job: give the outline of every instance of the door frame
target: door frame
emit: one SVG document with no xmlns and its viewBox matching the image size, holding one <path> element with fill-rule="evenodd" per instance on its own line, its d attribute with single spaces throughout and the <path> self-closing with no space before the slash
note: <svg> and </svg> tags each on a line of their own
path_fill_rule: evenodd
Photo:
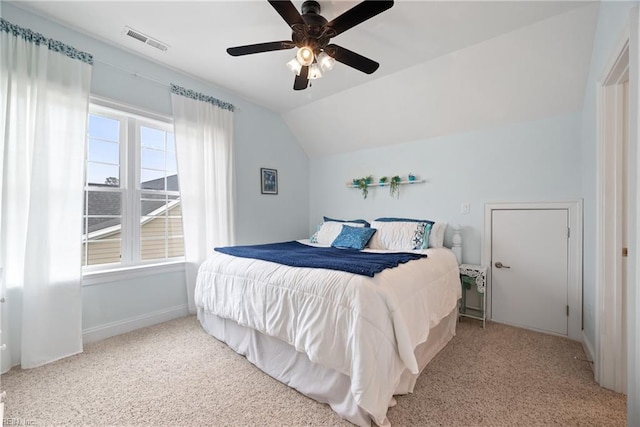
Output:
<svg viewBox="0 0 640 427">
<path fill-rule="evenodd" d="M 623 306 L 625 302 L 623 295 L 631 284 L 635 283 L 633 251 L 627 262 L 627 289 L 623 289 L 622 270 L 622 246 L 623 232 L 622 213 L 624 156 L 623 149 L 625 143 L 623 123 L 624 105 L 623 81 L 629 80 L 630 66 L 630 27 L 628 22 L 597 84 L 596 94 L 597 122 L 597 169 L 596 173 L 597 187 L 596 193 L 595 312 L 594 378 L 602 386 L 621 393 L 627 393 L 627 338 L 623 327 L 625 323 Z M 636 207 L 633 161 L 627 170 L 628 196 L 627 223 L 628 247 L 633 249 L 635 223 L 633 216 Z M 633 159 L 631 135 L 628 136 L 629 159 Z M 630 85 L 629 100 L 633 97 Z M 629 127 L 632 119 L 629 113 Z"/>
<path fill-rule="evenodd" d="M 570 232 L 568 239 L 568 304 L 570 308 L 568 319 L 567 337 L 573 340 L 582 341 L 582 240 L 583 226 L 582 222 L 583 200 L 575 201 L 537 202 L 485 203 L 483 246 L 481 258 L 482 265 L 488 266 L 487 283 L 487 318 L 492 319 L 491 295 L 492 287 L 491 267 L 492 261 L 492 238 L 492 214 L 494 210 L 541 210 L 564 209 L 568 210 L 568 217 Z"/>
</svg>

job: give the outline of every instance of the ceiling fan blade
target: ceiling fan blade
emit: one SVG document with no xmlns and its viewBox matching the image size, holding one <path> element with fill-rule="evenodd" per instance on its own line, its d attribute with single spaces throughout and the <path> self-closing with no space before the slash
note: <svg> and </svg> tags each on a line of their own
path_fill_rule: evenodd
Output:
<svg viewBox="0 0 640 427">
<path fill-rule="evenodd" d="M 365 0 L 334 19 L 326 25 L 327 27 L 332 28 L 336 33 L 330 37 L 333 37 L 365 21 L 390 8 L 394 5 L 394 0 L 385 1 L 371 0 Z"/>
<path fill-rule="evenodd" d="M 303 90 L 307 88 L 308 84 L 308 71 L 309 67 L 307 66 L 303 66 L 300 71 L 300 75 L 297 75 L 294 81 L 294 85 L 293 88 L 295 90 Z"/>
<path fill-rule="evenodd" d="M 280 15 L 287 23 L 291 27 L 298 24 L 300 25 L 304 25 L 304 21 L 302 17 L 298 11 L 290 0 L 267 0 L 271 5 Z"/>
<path fill-rule="evenodd" d="M 330 44 L 325 49 L 327 53 L 337 61 L 363 72 L 369 74 L 371 74 L 379 68 L 379 63 L 356 53 L 347 49 L 334 44 Z"/>
<path fill-rule="evenodd" d="M 290 49 L 296 46 L 292 41 L 278 41 L 276 42 L 271 42 L 248 45 L 228 48 L 226 52 L 232 56 L 239 56 L 258 53 L 272 51 Z"/>
</svg>

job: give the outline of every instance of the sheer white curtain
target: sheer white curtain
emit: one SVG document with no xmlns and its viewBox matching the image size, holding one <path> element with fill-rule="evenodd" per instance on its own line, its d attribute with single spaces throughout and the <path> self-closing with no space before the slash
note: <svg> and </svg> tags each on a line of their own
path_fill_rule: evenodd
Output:
<svg viewBox="0 0 640 427">
<path fill-rule="evenodd" d="M 232 245 L 235 241 L 234 214 L 233 114 L 233 106 L 213 98 L 175 85 L 171 85 L 174 126 L 179 182 L 182 205 L 183 224 L 185 247 L 187 292 L 190 312 L 195 313 L 194 294 L 197 272 L 200 265 L 213 250 L 215 246 Z"/>
<path fill-rule="evenodd" d="M 81 244 L 85 139 L 92 56 L 2 20 L 0 30 L 0 131 L 4 136 L 0 152 L 0 265 L 3 271 L 2 292 L 6 299 L 3 309 L 2 338 L 8 349 L 3 353 L 2 372 L 19 363 L 24 368 L 36 367 L 82 351 L 81 304 Z"/>
</svg>

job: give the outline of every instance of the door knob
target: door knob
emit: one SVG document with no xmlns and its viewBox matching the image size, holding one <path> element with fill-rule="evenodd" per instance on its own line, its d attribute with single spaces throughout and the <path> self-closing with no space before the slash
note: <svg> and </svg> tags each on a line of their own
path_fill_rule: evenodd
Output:
<svg viewBox="0 0 640 427">
<path fill-rule="evenodd" d="M 499 261 L 494 264 L 496 268 L 504 268 L 508 269 L 512 267 L 504 265 Z"/>
</svg>

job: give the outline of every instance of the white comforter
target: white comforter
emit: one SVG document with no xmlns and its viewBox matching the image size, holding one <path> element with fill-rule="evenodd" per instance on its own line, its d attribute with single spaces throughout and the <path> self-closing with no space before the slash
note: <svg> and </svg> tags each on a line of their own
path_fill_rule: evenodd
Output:
<svg viewBox="0 0 640 427">
<path fill-rule="evenodd" d="M 427 339 L 430 329 L 455 308 L 461 293 L 457 261 L 454 255 L 448 248 L 426 249 L 428 257 L 385 270 L 372 278 L 333 270 L 290 267 L 270 262 L 230 256 L 216 252 L 200 267 L 195 292 L 196 305 L 211 313 L 283 340 L 308 356 L 312 361 L 350 376 L 352 392 L 357 403 L 380 425 L 384 422 L 388 406 L 403 371 L 408 368 L 414 375 L 419 372 L 413 349 Z"/>
</svg>

